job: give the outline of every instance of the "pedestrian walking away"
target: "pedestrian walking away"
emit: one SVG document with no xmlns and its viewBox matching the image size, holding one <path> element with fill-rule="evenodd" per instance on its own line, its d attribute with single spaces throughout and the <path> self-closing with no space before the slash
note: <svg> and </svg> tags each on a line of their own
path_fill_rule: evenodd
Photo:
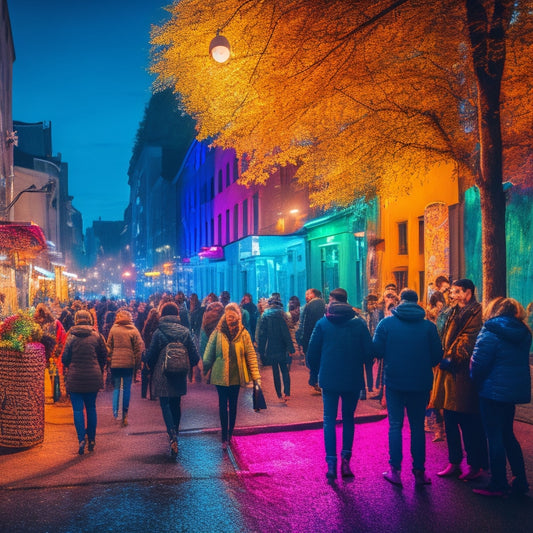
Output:
<svg viewBox="0 0 533 533">
<path fill-rule="evenodd" d="M 172 302 L 168 302 L 161 306 L 159 324 L 151 339 L 151 343 L 142 361 L 152 374 L 154 396 L 159 398 L 163 418 L 169 439 L 170 454 L 173 459 L 177 459 L 178 451 L 178 444 L 179 428 L 181 417 L 181 397 L 187 394 L 188 369 L 180 374 L 169 376 L 165 375 L 164 369 L 167 347 L 170 343 L 176 344 L 176 350 L 185 350 L 189 361 L 189 368 L 195 367 L 199 361 L 198 351 L 189 329 L 180 324 L 180 312 L 178 306 Z"/>
<path fill-rule="evenodd" d="M 488 440 L 491 477 L 489 484 L 485 487 L 473 489 L 475 493 L 487 496 L 504 496 L 509 490 L 506 471 L 506 457 L 509 462 L 513 476 L 511 490 L 514 494 L 526 494 L 529 490 L 522 450 L 513 430 L 513 426 L 516 404 L 525 404 L 531 402 L 531 380 L 529 359 L 532 337 L 531 332 L 525 322 L 526 312 L 519 302 L 510 298 L 499 297 L 489 303 L 484 313 L 485 323 L 476 341 L 470 365 L 471 376 L 478 387 L 480 400 L 481 415 Z"/>
<path fill-rule="evenodd" d="M 62 361 L 66 374 L 65 378 L 67 391 L 70 395 L 76 432 L 78 441 L 78 454 L 83 455 L 87 441 L 90 453 L 94 450 L 97 424 L 96 399 L 99 390 L 103 388 L 103 372 L 107 357 L 107 348 L 103 337 L 93 329 L 92 316 L 88 311 L 80 310 L 75 314 L 74 325 L 69 330 L 62 356 Z"/>
<path fill-rule="evenodd" d="M 384 360 L 384 380 L 389 422 L 389 470 L 382 474 L 386 480 L 401 487 L 402 441 L 402 429 L 406 411 L 408 418 L 411 436 L 412 471 L 417 485 L 431 484 L 431 479 L 425 474 L 426 444 L 424 425 L 425 414 L 433 379 L 433 368 L 441 361 L 443 352 L 436 326 L 425 318 L 426 312 L 418 303 L 418 295 L 414 290 L 403 289 L 400 294 L 400 304 L 392 310 L 391 316 L 383 319 L 378 325 L 374 335 L 373 344 L 376 356 Z"/>
<path fill-rule="evenodd" d="M 122 417 L 121 424 L 123 428 L 128 425 L 128 415 L 132 381 L 136 372 L 140 367 L 141 358 L 144 350 L 144 343 L 140 333 L 133 323 L 131 313 L 125 309 L 120 309 L 116 314 L 115 321 L 109 333 L 107 344 L 109 352 L 108 359 L 113 381 L 113 417 L 118 420 L 121 383 L 122 385 Z"/>
<path fill-rule="evenodd" d="M 219 414 L 221 425 L 221 435 L 222 446 L 225 450 L 231 442 L 237 414 L 237 405 L 240 387 L 245 387 L 252 379 L 255 386 L 260 384 L 260 375 L 257 362 L 257 356 L 249 333 L 242 324 L 239 305 L 235 303 L 228 303 L 224 309 L 224 313 L 217 326 L 210 336 L 203 358 L 203 370 L 205 375 L 211 370 L 210 383 L 216 386 L 219 400 Z"/>
<path fill-rule="evenodd" d="M 371 337 L 366 322 L 357 316 L 354 310 L 348 303 L 345 289 L 334 289 L 335 300 L 328 305 L 326 315 L 317 322 L 308 345 L 307 360 L 310 371 L 310 385 L 318 384 L 322 390 L 324 420 L 323 425 L 328 481 L 334 481 L 337 477 L 336 421 L 339 401 L 341 399 L 342 425 L 341 476 L 346 477 L 353 476 L 350 466 L 354 436 L 354 415 L 359 398 L 360 392 L 364 385 L 364 365 L 372 359 L 373 354 Z"/>
<path fill-rule="evenodd" d="M 270 298 L 268 301 L 268 307 L 264 312 L 259 323 L 258 340 L 258 352 L 263 366 L 271 366 L 276 393 L 279 400 L 285 403 L 290 399 L 290 378 L 289 367 L 290 355 L 295 352 L 288 324 L 288 321 L 284 311 L 282 302 L 276 298 Z M 283 397 L 280 376 L 280 372 L 283 382 Z"/>
</svg>

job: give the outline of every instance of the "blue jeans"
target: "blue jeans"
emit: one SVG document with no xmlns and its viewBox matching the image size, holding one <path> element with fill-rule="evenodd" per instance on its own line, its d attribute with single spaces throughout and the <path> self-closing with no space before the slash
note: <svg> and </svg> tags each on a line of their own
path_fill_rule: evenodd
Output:
<svg viewBox="0 0 533 533">
<path fill-rule="evenodd" d="M 385 392 L 387 404 L 389 424 L 389 445 L 390 465 L 400 471 L 403 456 L 402 451 L 402 431 L 405 412 L 407 412 L 408 419 L 411 435 L 411 453 L 413 461 L 413 469 L 420 470 L 425 470 L 426 444 L 424 427 L 425 413 L 429 398 L 429 391 L 401 391 L 392 389 L 387 385 Z"/>
<path fill-rule="evenodd" d="M 277 396 L 280 397 L 282 396 L 281 388 L 280 373 L 281 370 L 281 375 L 283 382 L 283 394 L 290 397 L 290 377 L 288 364 L 284 362 L 273 361 L 272 366 L 273 380 Z"/>
<path fill-rule="evenodd" d="M 463 454 L 461 442 L 461 433 L 467 458 L 467 464 L 474 469 L 488 469 L 488 455 L 486 438 L 480 414 L 474 413 L 463 413 L 444 409 L 444 419 L 449 458 L 449 462 L 453 464 L 460 464 L 463 458 Z"/>
<path fill-rule="evenodd" d="M 222 442 L 228 441 L 232 436 L 236 420 L 237 409 L 239 392 L 240 392 L 240 385 L 222 386 L 216 385 L 219 398 L 219 414 L 221 425 L 221 437 Z"/>
<path fill-rule="evenodd" d="M 341 407 L 343 428 L 342 437 L 342 447 L 341 456 L 346 459 L 350 459 L 352 454 L 353 441 L 354 437 L 354 415 L 359 397 L 360 391 L 354 392 L 340 392 L 323 389 L 322 392 L 324 419 L 323 427 L 324 431 L 324 438 L 326 454 L 326 460 L 336 459 L 336 422 L 338 409 L 339 399 L 341 399 Z"/>
<path fill-rule="evenodd" d="M 112 374 L 114 388 L 113 395 L 113 415 L 117 418 L 119 410 L 119 404 L 121 380 L 123 380 L 123 402 L 122 409 L 123 415 L 127 414 L 129 407 L 131 392 L 131 387 L 133 376 L 133 369 L 118 368 L 111 370 Z"/>
<path fill-rule="evenodd" d="M 515 404 L 506 403 L 480 398 L 480 406 L 481 414 L 488 441 L 491 476 L 490 486 L 498 490 L 506 490 L 508 486 L 506 471 L 506 456 L 509 461 L 512 473 L 515 478 L 514 484 L 523 487 L 528 487 L 525 469 L 523 454 L 519 443 L 514 435 L 513 426 L 515 411 Z"/>
<path fill-rule="evenodd" d="M 174 438 L 178 434 L 181 415 L 181 396 L 176 397 L 159 397 L 160 405 L 163 417 L 167 430 L 167 432 L 170 438 Z"/>
<path fill-rule="evenodd" d="M 95 437 L 97 421 L 96 402 L 97 392 L 91 393 L 77 393 L 71 392 L 70 395 L 73 411 L 74 423 L 78 439 L 79 442 L 83 441 L 86 434 L 89 441 L 94 441 Z M 87 424 L 85 424 L 85 420 L 84 407 L 87 415 Z"/>
</svg>

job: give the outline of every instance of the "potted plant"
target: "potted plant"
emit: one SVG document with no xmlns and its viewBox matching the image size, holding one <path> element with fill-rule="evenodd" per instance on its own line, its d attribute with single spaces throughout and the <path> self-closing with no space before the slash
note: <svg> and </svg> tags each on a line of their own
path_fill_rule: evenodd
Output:
<svg viewBox="0 0 533 533">
<path fill-rule="evenodd" d="M 46 363 L 45 351 L 44 347 L 39 341 L 42 334 L 41 329 L 28 311 L 19 311 L 18 313 L 5 319 L 0 325 L 0 403 L 2 407 L 0 411 L 0 446 L 9 447 L 28 447 L 42 442 L 44 438 L 44 378 Z"/>
</svg>

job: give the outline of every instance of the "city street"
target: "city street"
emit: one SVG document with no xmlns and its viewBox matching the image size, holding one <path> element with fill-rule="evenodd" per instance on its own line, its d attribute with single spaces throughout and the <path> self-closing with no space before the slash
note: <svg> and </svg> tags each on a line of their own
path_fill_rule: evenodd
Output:
<svg viewBox="0 0 533 533">
<path fill-rule="evenodd" d="M 470 492 L 475 482 L 467 483 L 454 479 L 439 479 L 434 473 L 447 463 L 446 442 L 432 443 L 429 433 L 427 470 L 434 483 L 426 488 L 415 488 L 410 470 L 408 430 L 405 430 L 404 449 L 403 489 L 390 485 L 380 475 L 387 467 L 387 419 L 377 400 L 359 401 L 352 466 L 355 476 L 352 480 L 338 480 L 333 486 L 326 483 L 321 421 L 321 398 L 307 386 L 307 371 L 301 364 L 292 365 L 293 397 L 288 406 L 276 402 L 269 368 L 261 371 L 268 409 L 256 414 L 251 407 L 251 390 L 241 390 L 236 434 L 230 452 L 222 451 L 219 440 L 216 390 L 210 385 L 193 383 L 182 402 L 183 414 L 177 463 L 170 460 L 158 402 L 140 398 L 140 382 L 133 385 L 129 427 L 120 428 L 111 415 L 111 391 L 102 392 L 98 400 L 98 427 L 95 452 L 78 456 L 70 406 L 47 405 L 45 443 L 30 449 L 10 452 L 4 449 L 0 457 L 0 532 L 178 531 L 219 532 L 403 531 L 408 532 L 474 531 L 479 532 L 530 531 L 533 520 L 532 497 L 497 499 L 484 498 Z M 533 425 L 516 422 L 517 435 L 524 448 L 529 477 L 533 479 Z"/>
</svg>

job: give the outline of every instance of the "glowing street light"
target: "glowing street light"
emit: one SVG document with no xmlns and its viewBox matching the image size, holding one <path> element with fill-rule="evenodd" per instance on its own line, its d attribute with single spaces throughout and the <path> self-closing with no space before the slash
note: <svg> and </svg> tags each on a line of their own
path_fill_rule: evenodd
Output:
<svg viewBox="0 0 533 533">
<path fill-rule="evenodd" d="M 216 62 L 221 63 L 225 63 L 229 59 L 231 50 L 229 42 L 227 38 L 221 35 L 217 33 L 217 34 L 212 40 L 209 47 L 209 52 L 212 57 Z"/>
</svg>

